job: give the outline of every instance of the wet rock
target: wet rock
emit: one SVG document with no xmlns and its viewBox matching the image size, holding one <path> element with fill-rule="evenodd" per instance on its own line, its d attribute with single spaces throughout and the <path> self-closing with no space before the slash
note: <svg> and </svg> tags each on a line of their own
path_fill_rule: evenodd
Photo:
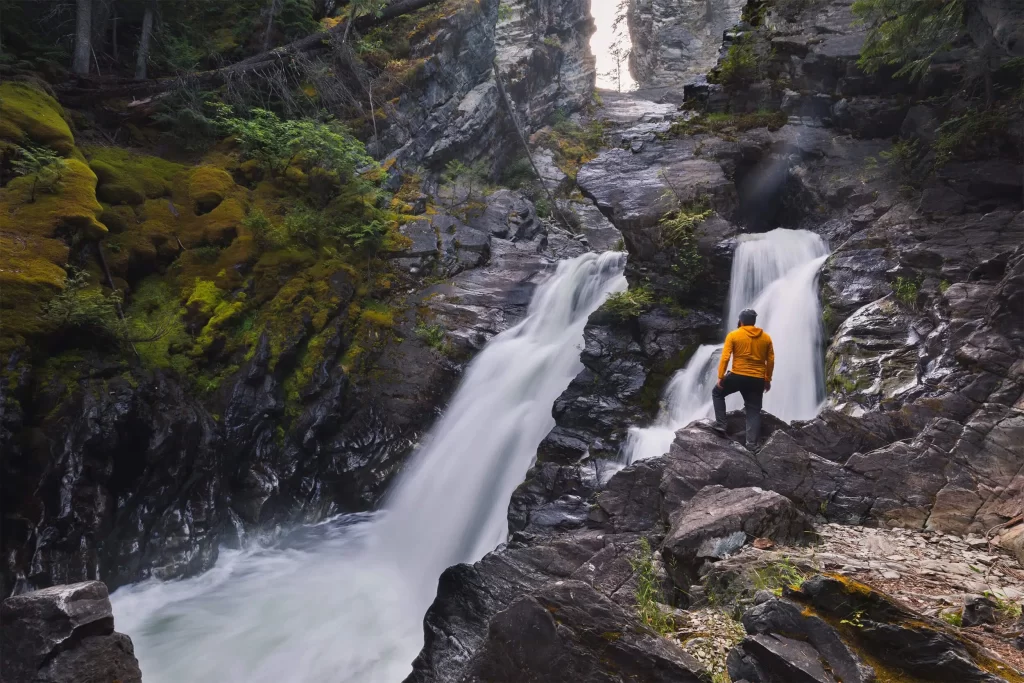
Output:
<svg viewBox="0 0 1024 683">
<path fill-rule="evenodd" d="M 656 682 L 701 683 L 707 679 L 702 667 L 694 659 L 670 642 L 651 632 L 635 627 L 637 618 L 584 582 L 566 581 L 550 585 L 533 595 L 520 598 L 490 621 L 487 640 L 471 667 L 471 673 L 462 680 L 468 682 L 493 681 L 497 683 L 560 683 L 564 681 L 598 682 L 642 680 Z"/>
<path fill-rule="evenodd" d="M 942 622 L 926 618 L 893 601 L 885 595 L 856 582 L 819 575 L 804 582 L 799 591 L 791 591 L 789 595 L 823 614 L 850 622 L 854 626 L 844 635 L 855 640 L 857 646 L 876 658 L 883 665 L 931 680 L 985 681 L 995 683 L 1013 671 L 999 659 L 990 659 L 990 655 L 969 641 L 961 639 Z"/>
<path fill-rule="evenodd" d="M 8 598 L 0 606 L 0 633 L 4 642 L 0 666 L 7 683 L 108 683 L 113 680 L 129 683 L 140 683 L 141 675 L 130 638 L 114 631 L 114 622 L 106 586 L 98 580 L 75 584 L 57 586 Z"/>
<path fill-rule="evenodd" d="M 746 680 L 753 683 L 836 683 L 836 679 L 823 667 L 819 654 L 815 648 L 804 642 L 778 634 L 748 636 L 735 648 L 729 654 L 727 662 L 729 674 L 732 680 Z"/>
<path fill-rule="evenodd" d="M 726 489 L 720 486 L 710 486 L 701 490 L 682 507 L 669 513 L 672 526 L 662 546 L 662 551 L 666 558 L 677 586 L 684 587 L 692 584 L 701 563 L 721 559 L 735 553 L 749 540 L 756 538 L 766 538 L 778 543 L 797 544 L 807 541 L 812 530 L 809 520 L 787 499 L 776 493 L 757 488 Z"/>
<path fill-rule="evenodd" d="M 484 211 L 469 217 L 469 226 L 482 233 L 503 239 L 518 240 L 532 240 L 543 228 L 539 221 L 534 205 L 519 193 L 511 190 L 499 190 L 487 196 Z"/>
<path fill-rule="evenodd" d="M 986 596 L 978 595 L 970 595 L 965 598 L 964 607 L 962 614 L 962 626 L 969 627 L 995 623 L 997 606 L 995 602 Z"/>
</svg>

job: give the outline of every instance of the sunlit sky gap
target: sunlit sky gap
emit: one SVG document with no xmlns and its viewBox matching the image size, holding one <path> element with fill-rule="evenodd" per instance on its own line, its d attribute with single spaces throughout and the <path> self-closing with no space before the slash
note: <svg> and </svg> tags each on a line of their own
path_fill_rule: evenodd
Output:
<svg viewBox="0 0 1024 683">
<path fill-rule="evenodd" d="M 596 57 L 597 63 L 597 88 L 616 90 L 618 86 L 617 79 L 614 72 L 616 68 L 615 60 L 610 51 L 612 45 L 615 41 L 616 35 L 613 26 L 618 0 L 591 0 L 591 12 L 596 24 L 596 30 L 591 40 L 591 48 Z M 621 86 L 623 91 L 635 89 L 635 83 L 628 70 L 628 65 L 624 62 L 621 67 Z M 628 30 L 623 21 L 619 31 L 623 38 L 624 45 L 628 48 L 629 44 L 629 37 Z"/>
</svg>

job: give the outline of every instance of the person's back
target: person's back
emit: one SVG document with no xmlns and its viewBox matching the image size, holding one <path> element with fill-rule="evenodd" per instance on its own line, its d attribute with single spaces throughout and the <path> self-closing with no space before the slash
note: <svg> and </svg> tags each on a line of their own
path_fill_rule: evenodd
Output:
<svg viewBox="0 0 1024 683">
<path fill-rule="evenodd" d="M 747 308 L 740 315 L 737 328 L 727 335 L 719 365 L 718 374 L 719 380 L 712 392 L 716 420 L 715 429 L 724 433 L 726 414 L 725 398 L 732 393 L 740 392 L 743 396 L 746 412 L 746 445 L 752 449 L 756 446 L 760 431 L 760 415 L 763 393 L 770 390 L 774 363 L 774 349 L 770 335 L 756 326 L 756 312 Z M 732 369 L 727 373 L 731 357 Z"/>
</svg>

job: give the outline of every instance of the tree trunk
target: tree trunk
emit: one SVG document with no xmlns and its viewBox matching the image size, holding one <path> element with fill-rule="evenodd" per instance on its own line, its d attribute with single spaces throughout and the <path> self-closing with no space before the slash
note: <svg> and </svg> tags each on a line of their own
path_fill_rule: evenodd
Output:
<svg viewBox="0 0 1024 683">
<path fill-rule="evenodd" d="M 274 20 L 278 11 L 278 0 L 271 0 L 263 42 L 263 51 L 265 52 L 269 50 L 271 45 L 271 39 Z"/>
<path fill-rule="evenodd" d="M 92 0 L 75 0 L 77 5 L 75 40 L 72 65 L 72 70 L 75 74 L 86 75 L 90 72 L 91 45 L 91 38 L 92 28 L 91 24 L 92 12 Z"/>
<path fill-rule="evenodd" d="M 143 16 L 141 33 L 136 63 L 135 76 L 135 80 L 144 80 L 147 76 L 147 70 L 151 39 L 154 20 L 154 10 L 152 2 L 148 2 Z"/>
</svg>

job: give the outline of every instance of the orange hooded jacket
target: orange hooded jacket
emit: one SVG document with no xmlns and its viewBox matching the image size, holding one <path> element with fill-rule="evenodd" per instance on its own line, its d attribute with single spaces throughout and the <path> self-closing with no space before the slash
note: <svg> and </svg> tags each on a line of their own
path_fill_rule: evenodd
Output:
<svg viewBox="0 0 1024 683">
<path fill-rule="evenodd" d="M 769 335 L 756 326 L 747 325 L 730 332 L 726 338 L 718 369 L 718 379 L 724 378 L 728 367 L 730 357 L 733 357 L 732 372 L 738 375 L 761 378 L 768 382 L 772 379 L 775 359 L 772 341 Z"/>
</svg>

